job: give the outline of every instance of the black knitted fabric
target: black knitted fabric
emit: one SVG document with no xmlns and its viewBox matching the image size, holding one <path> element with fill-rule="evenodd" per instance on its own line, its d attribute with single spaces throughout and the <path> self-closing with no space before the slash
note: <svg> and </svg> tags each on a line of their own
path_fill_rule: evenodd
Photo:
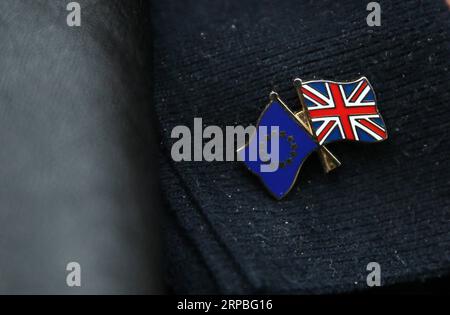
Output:
<svg viewBox="0 0 450 315">
<path fill-rule="evenodd" d="M 175 221 L 167 228 L 169 284 L 176 293 L 331 293 L 366 289 L 367 264 L 372 261 L 381 264 L 383 286 L 445 276 L 450 272 L 449 127 L 450 94 L 449 13 L 444 1 L 380 1 L 382 11 L 380 28 L 366 25 L 366 1 L 171 1 L 153 3 L 155 104 L 161 128 L 162 178 L 169 215 Z M 268 93 L 273 89 L 293 108 L 299 106 L 292 83 L 293 78 L 311 79 L 320 78 L 339 81 L 354 80 L 363 75 L 369 79 L 377 94 L 378 106 L 388 128 L 389 140 L 377 144 L 337 143 L 329 147 L 344 165 L 328 175 L 323 174 L 317 155 L 311 156 L 304 165 L 294 189 L 281 201 L 274 200 L 265 190 L 261 183 L 238 162 L 173 162 L 170 157 L 170 132 L 175 125 L 193 126 L 193 117 L 202 117 L 205 125 L 253 125 L 268 101 Z"/>
</svg>

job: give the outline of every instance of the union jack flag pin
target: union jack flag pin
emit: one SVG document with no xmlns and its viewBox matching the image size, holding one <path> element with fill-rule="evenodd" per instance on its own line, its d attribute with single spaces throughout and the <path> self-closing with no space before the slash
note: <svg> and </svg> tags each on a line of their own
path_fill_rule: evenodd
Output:
<svg viewBox="0 0 450 315">
<path fill-rule="evenodd" d="M 378 110 L 374 91 L 367 78 L 363 77 L 357 80 L 349 82 L 338 82 L 323 80 L 303 81 L 297 78 L 294 83 L 300 102 L 300 110 L 292 111 L 279 97 L 274 91 L 270 95 L 270 102 L 266 107 L 258 120 L 257 131 L 246 145 L 238 150 L 238 155 L 250 171 L 260 178 L 271 194 L 277 199 L 281 199 L 292 189 L 305 159 L 314 151 L 318 152 L 324 171 L 327 173 L 341 165 L 340 161 L 324 146 L 330 143 L 344 140 L 373 143 L 386 140 L 388 136 L 386 126 Z M 270 167 L 266 167 L 269 161 L 261 156 L 269 147 L 271 151 L 277 150 L 278 154 L 270 161 Z M 261 133 L 259 127 L 268 128 L 276 127 L 277 132 L 273 132 L 270 136 Z M 257 153 L 256 159 L 249 159 L 253 148 Z"/>
<path fill-rule="evenodd" d="M 302 82 L 300 79 L 294 79 L 294 85 L 297 90 L 303 110 L 307 111 L 315 135 L 320 145 L 322 145 L 341 140 L 345 140 L 367 142 L 375 142 L 382 141 L 387 139 L 387 132 L 385 124 L 377 108 L 376 100 L 374 91 L 367 78 L 361 77 L 360 79 L 350 82 L 339 82 L 320 80 Z"/>
</svg>

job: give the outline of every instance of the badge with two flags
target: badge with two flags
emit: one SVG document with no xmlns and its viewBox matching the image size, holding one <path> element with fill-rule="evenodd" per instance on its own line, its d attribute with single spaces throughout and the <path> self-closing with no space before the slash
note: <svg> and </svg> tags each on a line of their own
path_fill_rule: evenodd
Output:
<svg viewBox="0 0 450 315">
<path fill-rule="evenodd" d="M 238 156 L 252 173 L 259 177 L 270 193 L 277 199 L 281 199 L 291 190 L 294 185 L 303 163 L 311 153 L 317 151 L 325 172 L 329 172 L 341 164 L 337 159 L 324 145 L 343 140 L 366 142 L 378 142 L 387 139 L 387 132 L 385 124 L 378 110 L 374 91 L 367 78 L 363 77 L 353 82 L 337 82 L 322 80 L 309 81 L 303 82 L 299 79 L 295 79 L 294 83 L 301 105 L 301 111 L 293 112 L 279 97 L 274 91 L 270 95 L 270 102 L 259 117 L 256 127 L 256 131 L 251 137 L 248 143 L 238 150 Z M 270 154 L 272 160 L 268 160 L 266 152 L 277 150 L 277 154 Z"/>
</svg>

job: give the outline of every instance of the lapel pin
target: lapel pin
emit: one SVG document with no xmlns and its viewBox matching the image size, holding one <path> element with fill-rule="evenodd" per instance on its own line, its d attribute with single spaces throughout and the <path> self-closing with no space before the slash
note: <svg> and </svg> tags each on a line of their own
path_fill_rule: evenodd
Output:
<svg viewBox="0 0 450 315">
<path fill-rule="evenodd" d="M 270 92 L 270 101 L 261 114 L 256 125 L 256 131 L 245 145 L 238 149 L 238 156 L 252 173 L 258 176 L 269 192 L 277 199 L 281 199 L 287 195 L 294 185 L 303 163 L 312 152 L 317 152 L 324 170 L 327 173 L 340 166 L 340 162 L 325 146 L 330 143 L 344 140 L 364 142 L 378 142 L 387 139 L 387 132 L 385 124 L 377 108 L 375 94 L 367 78 L 363 77 L 353 82 L 338 82 L 322 80 L 304 81 L 295 78 L 294 83 L 300 103 L 299 111 L 292 111 L 280 98 L 276 92 Z"/>
</svg>

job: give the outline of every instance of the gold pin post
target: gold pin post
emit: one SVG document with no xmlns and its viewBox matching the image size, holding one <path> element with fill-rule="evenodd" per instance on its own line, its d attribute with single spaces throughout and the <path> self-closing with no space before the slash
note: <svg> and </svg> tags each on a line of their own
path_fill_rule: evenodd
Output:
<svg viewBox="0 0 450 315">
<path fill-rule="evenodd" d="M 301 92 L 302 84 L 302 80 L 298 78 L 294 80 L 294 87 L 296 88 L 297 92 L 301 105 L 302 110 L 295 113 L 296 118 L 302 123 L 311 135 L 317 138 L 312 127 L 311 119 L 303 97 L 303 93 Z M 322 145 L 318 151 L 318 154 L 322 164 L 323 169 L 327 173 L 340 166 L 341 164 L 339 160 L 324 146 Z"/>
</svg>

